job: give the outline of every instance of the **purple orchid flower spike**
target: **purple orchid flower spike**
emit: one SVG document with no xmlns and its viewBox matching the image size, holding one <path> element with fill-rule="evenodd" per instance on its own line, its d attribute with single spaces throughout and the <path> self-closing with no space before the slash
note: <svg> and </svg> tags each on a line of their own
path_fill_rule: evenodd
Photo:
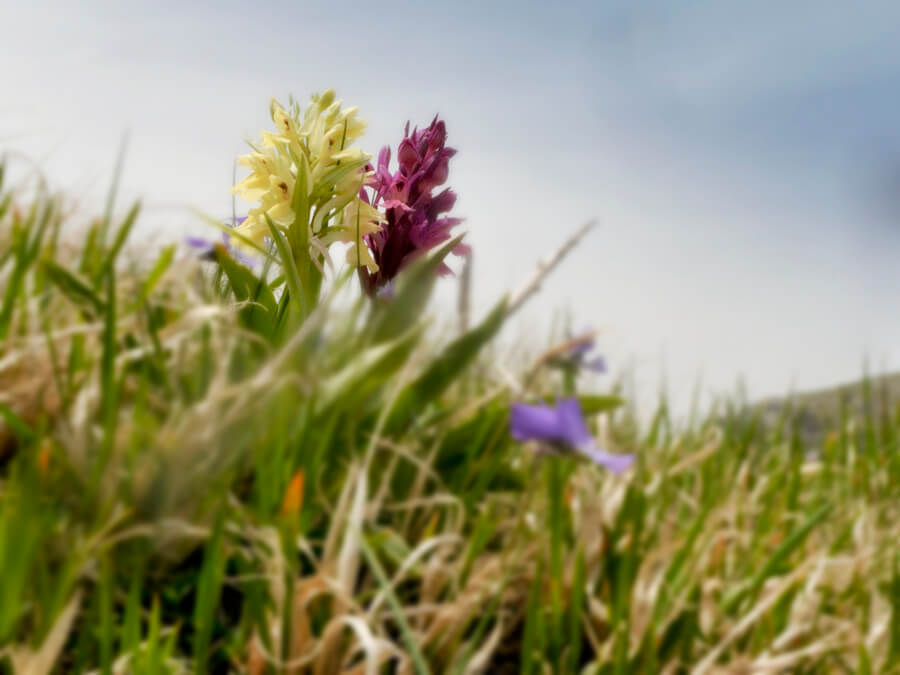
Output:
<svg viewBox="0 0 900 675">
<path fill-rule="evenodd" d="M 436 116 L 429 126 L 421 130 L 416 129 L 410 134 L 408 122 L 403 137 L 397 149 L 397 171 L 390 171 L 391 152 L 388 146 L 380 151 L 376 167 L 366 167 L 373 172 L 367 186 L 373 191 L 371 202 L 363 189 L 361 198 L 384 211 L 386 221 L 381 230 L 365 237 L 379 268 L 374 274 L 361 267 L 359 273 L 364 290 L 371 295 L 391 281 L 404 267 L 428 250 L 451 238 L 451 229 L 463 220 L 446 215 L 455 205 L 456 195 L 449 187 L 433 195 L 434 190 L 446 182 L 449 174 L 449 160 L 457 151 L 445 145 L 447 136 L 445 124 Z M 469 249 L 462 244 L 453 249 L 455 254 L 466 255 Z M 449 274 L 450 268 L 443 264 L 438 273 Z"/>
<path fill-rule="evenodd" d="M 586 425 L 578 400 L 573 397 L 558 402 L 556 406 L 544 405 L 514 404 L 511 408 L 510 431 L 513 438 L 519 441 L 540 441 L 551 445 L 558 451 L 575 451 L 616 474 L 622 473 L 634 462 L 634 456 L 629 454 L 612 454 L 598 448 Z"/>
</svg>

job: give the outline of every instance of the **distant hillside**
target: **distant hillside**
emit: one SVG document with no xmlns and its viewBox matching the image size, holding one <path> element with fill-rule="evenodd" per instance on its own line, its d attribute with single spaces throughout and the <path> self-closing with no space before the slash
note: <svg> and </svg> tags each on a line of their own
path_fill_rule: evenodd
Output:
<svg viewBox="0 0 900 675">
<path fill-rule="evenodd" d="M 842 413 L 860 420 L 869 419 L 877 426 L 887 417 L 897 416 L 900 399 L 900 372 L 869 378 L 824 389 L 797 393 L 789 397 L 764 399 L 754 404 L 753 408 L 761 413 L 764 425 L 772 429 L 787 415 L 790 423 L 799 426 L 798 430 L 805 441 L 810 444 L 820 445 L 826 431 L 839 426 Z"/>
</svg>

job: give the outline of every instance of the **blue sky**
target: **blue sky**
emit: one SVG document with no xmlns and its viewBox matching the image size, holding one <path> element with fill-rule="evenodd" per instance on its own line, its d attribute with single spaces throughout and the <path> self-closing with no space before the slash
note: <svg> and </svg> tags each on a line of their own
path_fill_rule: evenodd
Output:
<svg viewBox="0 0 900 675">
<path fill-rule="evenodd" d="M 753 396 L 824 385 L 857 376 L 867 356 L 873 368 L 900 368 L 900 320 L 892 305 L 900 298 L 900 87 L 900 46 L 894 34 L 900 22 L 900 4 L 893 2 L 685 2 L 479 3 L 295 3 L 57 2 L 12 0 L 0 29 L 4 97 L 0 101 L 0 149 L 26 154 L 59 186 L 80 197 L 86 212 L 102 198 L 123 132 L 131 133 L 123 191 L 146 202 L 143 237 L 176 238 L 201 228 L 184 206 L 229 215 L 232 159 L 267 122 L 268 100 L 333 87 L 371 123 L 365 143 L 370 152 L 397 140 L 407 119 L 424 124 L 439 111 L 459 152 L 450 174 L 475 250 L 475 287 L 480 311 L 532 272 L 534 264 L 581 222 L 594 216 L 602 223 L 517 320 L 517 327 L 540 341 L 554 317 L 567 310 L 576 325 L 602 328 L 601 344 L 615 368 L 634 368 L 643 393 L 651 396 L 663 371 L 676 398 L 684 402 L 700 374 L 707 394 L 728 391 L 742 374 Z"/>
</svg>

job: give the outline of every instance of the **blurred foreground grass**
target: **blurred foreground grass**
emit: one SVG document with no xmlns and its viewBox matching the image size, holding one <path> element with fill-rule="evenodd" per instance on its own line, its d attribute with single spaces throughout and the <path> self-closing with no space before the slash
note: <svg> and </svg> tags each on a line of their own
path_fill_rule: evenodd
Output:
<svg viewBox="0 0 900 675">
<path fill-rule="evenodd" d="M 563 386 L 541 360 L 511 377 L 498 372 L 490 343 L 507 313 L 505 301 L 470 331 L 439 344 L 426 335 L 426 306 L 437 255 L 409 269 L 392 299 L 362 300 L 349 309 L 326 298 L 296 331 L 278 331 L 279 294 L 220 253 L 219 274 L 164 247 L 149 257 L 126 243 L 138 209 L 115 221 L 108 212 L 73 246 L 60 201 L 42 191 L 14 194 L 0 182 L 0 672 L 464 673 L 468 672 L 641 673 L 900 673 L 900 453 L 900 415 L 894 402 L 843 411 L 819 447 L 809 448 L 786 414 L 773 425 L 741 408 L 718 407 L 683 430 L 672 426 L 664 404 L 645 430 L 614 395 L 581 394 L 581 402 L 608 447 L 638 454 L 637 466 L 620 478 L 569 458 L 538 457 L 509 438 L 509 404 L 517 399 L 560 396 Z"/>
</svg>

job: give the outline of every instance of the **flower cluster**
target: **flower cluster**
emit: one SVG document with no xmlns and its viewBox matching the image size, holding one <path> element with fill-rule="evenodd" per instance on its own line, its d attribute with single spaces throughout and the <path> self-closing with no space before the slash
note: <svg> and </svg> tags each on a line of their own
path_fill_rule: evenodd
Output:
<svg viewBox="0 0 900 675">
<path fill-rule="evenodd" d="M 314 96 L 301 121 L 299 106 L 293 102 L 287 110 L 274 100 L 269 108 L 276 132 L 263 132 L 261 145 L 251 144 L 252 152 L 239 158 L 239 163 L 250 169 L 250 174 L 234 187 L 233 191 L 249 202 L 259 202 L 249 212 L 245 221 L 234 229 L 239 239 L 261 248 L 270 233 L 268 220 L 284 229 L 302 228 L 293 238 L 309 244 L 309 255 L 315 263 L 320 257 L 329 262 L 328 247 L 336 241 L 355 243 L 348 251 L 347 259 L 351 264 L 367 266 L 374 273 L 377 267 L 363 241 L 364 237 L 378 231 L 383 216 L 359 198 L 360 189 L 370 176 L 365 167 L 371 156 L 351 144 L 362 135 L 366 126 L 354 107 L 342 109 L 332 90 L 319 96 Z"/>
<path fill-rule="evenodd" d="M 371 156 L 352 144 L 362 136 L 366 126 L 354 107 L 344 109 L 331 90 L 314 97 L 301 119 L 300 107 L 294 102 L 286 109 L 273 100 L 270 111 L 276 131 L 262 133 L 262 142 L 238 160 L 251 171 L 232 191 L 257 205 L 227 235 L 226 249 L 234 251 L 230 243 L 261 248 L 272 235 L 282 256 L 290 253 L 297 264 L 293 290 L 312 290 L 301 311 L 315 305 L 323 264 L 330 264 L 329 247 L 336 242 L 350 243 L 346 261 L 357 269 L 363 290 L 371 296 L 391 294 L 391 282 L 403 268 L 425 252 L 451 238 L 451 231 L 462 219 L 447 215 L 456 203 L 456 194 L 448 187 L 442 188 L 449 176 L 449 161 L 457 152 L 447 145 L 446 124 L 436 116 L 424 129 L 406 127 L 396 152 L 397 170 L 391 170 L 391 147 L 383 147 L 374 168 L 369 162 Z M 578 453 L 618 474 L 633 464 L 634 456 L 610 454 L 598 448 L 586 425 L 577 397 L 560 401 L 556 406 L 516 404 L 511 407 L 510 433 L 517 440 L 538 442 L 540 448 L 557 453 Z M 592 333 L 571 340 L 547 356 L 548 363 L 565 371 L 567 378 L 582 370 L 605 371 L 602 357 L 588 358 L 594 344 Z M 198 239 L 190 243 L 211 255 L 213 245 Z M 458 244 L 453 253 L 466 255 L 468 248 Z M 308 255 L 316 268 L 306 265 Z M 441 273 L 450 271 L 442 264 Z"/>
<path fill-rule="evenodd" d="M 450 238 L 450 230 L 462 220 L 444 215 L 453 207 L 457 195 L 448 187 L 435 194 L 435 190 L 446 182 L 449 171 L 449 160 L 456 153 L 455 149 L 446 146 L 446 124 L 435 117 L 429 126 L 421 130 L 415 128 L 410 135 L 409 122 L 397 150 L 397 171 L 390 171 L 391 150 L 388 146 L 382 149 L 375 167 L 366 185 L 372 189 L 371 205 L 384 211 L 384 226 L 366 237 L 378 268 L 377 272 L 360 268 L 360 276 L 364 289 L 371 294 L 387 285 L 400 270 L 419 255 Z M 468 250 L 460 245 L 454 252 L 461 254 Z M 441 271 L 445 273 L 450 269 L 443 265 Z"/>
<path fill-rule="evenodd" d="M 276 131 L 262 133 L 261 144 L 251 144 L 252 151 L 237 160 L 251 171 L 232 191 L 254 204 L 243 223 L 234 228 L 232 238 L 239 247 L 262 249 L 272 233 L 270 222 L 286 234 L 294 256 L 307 254 L 321 271 L 323 262 L 330 264 L 329 247 L 336 242 L 348 242 L 347 262 L 358 268 L 363 287 L 370 295 L 386 290 L 399 271 L 420 254 L 447 240 L 460 219 L 447 216 L 457 197 L 449 188 L 434 193 L 447 180 L 450 158 L 457 152 L 446 145 L 446 126 L 436 117 L 425 129 L 406 130 L 397 150 L 398 170 L 390 171 L 391 150 L 387 147 L 380 151 L 376 169 L 369 162 L 371 156 L 352 144 L 362 136 L 366 126 L 354 107 L 344 109 L 331 90 L 314 97 L 301 118 L 299 105 L 293 103 L 286 109 L 274 100 L 269 108 Z M 464 253 L 467 247 L 459 246 L 454 253 Z"/>
</svg>

